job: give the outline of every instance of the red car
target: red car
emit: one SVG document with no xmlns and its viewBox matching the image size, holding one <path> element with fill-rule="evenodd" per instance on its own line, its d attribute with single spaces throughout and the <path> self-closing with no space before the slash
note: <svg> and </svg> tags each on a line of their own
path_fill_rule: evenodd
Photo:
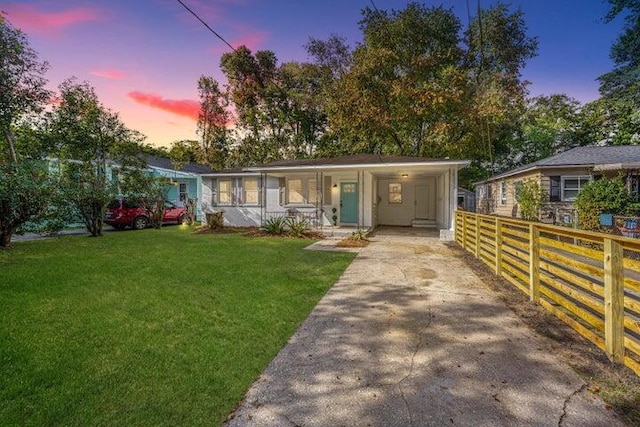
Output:
<svg viewBox="0 0 640 427">
<path fill-rule="evenodd" d="M 117 229 L 123 229 L 130 225 L 134 229 L 143 229 L 152 223 L 146 211 L 142 208 L 138 202 L 128 199 L 115 199 L 108 204 L 105 216 L 105 222 Z M 185 217 L 185 208 L 177 206 L 171 202 L 165 201 L 165 210 L 163 218 L 163 223 L 182 223 Z"/>
</svg>

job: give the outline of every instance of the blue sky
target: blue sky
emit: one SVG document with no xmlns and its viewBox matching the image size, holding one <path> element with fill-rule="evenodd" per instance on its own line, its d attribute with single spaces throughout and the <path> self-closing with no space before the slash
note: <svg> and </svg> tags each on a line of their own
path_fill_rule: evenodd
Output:
<svg viewBox="0 0 640 427">
<path fill-rule="evenodd" d="M 106 106 L 120 113 L 125 124 L 148 136 L 147 142 L 156 145 L 167 145 L 178 139 L 194 139 L 198 109 L 197 78 L 204 73 L 222 81 L 218 59 L 230 49 L 206 29 L 175 0 L 21 0 L 10 2 L 0 1 L 0 7 L 12 23 L 27 34 L 32 46 L 51 66 L 48 77 L 54 89 L 66 77 L 75 76 L 91 83 Z M 602 0 L 515 0 L 508 3 L 514 9 L 519 7 L 523 10 L 529 36 L 538 37 L 540 54 L 528 63 L 522 77 L 531 82 L 530 95 L 565 93 L 584 103 L 598 98 L 597 77 L 613 68 L 609 55 L 610 46 L 622 30 L 622 20 L 607 24 L 602 20 L 609 6 Z M 303 46 L 310 37 L 325 39 L 332 33 L 345 36 L 353 47 L 361 39 L 358 25 L 362 8 L 372 5 L 371 0 L 182 0 L 234 46 L 245 44 L 252 50 L 273 50 L 281 62 L 307 60 Z M 425 5 L 451 7 L 463 23 L 467 24 L 467 0 L 426 0 Z M 373 0 L 378 9 L 403 9 L 408 2 L 399 0 Z M 472 15 L 477 7 L 477 0 L 469 0 Z M 484 8 L 496 2 L 481 0 Z"/>
</svg>

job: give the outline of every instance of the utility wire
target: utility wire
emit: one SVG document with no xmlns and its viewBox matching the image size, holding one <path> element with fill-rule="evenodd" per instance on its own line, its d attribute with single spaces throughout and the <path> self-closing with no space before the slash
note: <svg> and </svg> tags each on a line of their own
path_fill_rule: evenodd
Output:
<svg viewBox="0 0 640 427">
<path fill-rule="evenodd" d="M 212 28 L 181 0 L 176 0 L 188 11 L 197 19 L 210 31 L 217 37 L 222 41 L 235 52 L 237 50 L 219 34 L 214 30 Z"/>
<path fill-rule="evenodd" d="M 372 0 L 370 0 L 370 2 L 372 5 L 375 11 L 378 11 L 378 9 L 374 3 L 374 1 Z"/>
</svg>

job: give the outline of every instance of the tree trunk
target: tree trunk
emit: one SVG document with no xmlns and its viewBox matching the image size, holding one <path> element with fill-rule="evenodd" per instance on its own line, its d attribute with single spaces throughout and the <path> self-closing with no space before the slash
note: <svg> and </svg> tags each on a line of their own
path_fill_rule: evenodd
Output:
<svg viewBox="0 0 640 427">
<path fill-rule="evenodd" d="M 8 142 L 11 159 L 14 165 L 14 167 L 17 162 L 17 157 L 15 149 L 15 142 L 14 135 L 12 134 L 10 130 L 5 130 L 5 135 Z"/>
<path fill-rule="evenodd" d="M 15 230 L 13 229 L 5 229 L 1 231 L 0 232 L 0 247 L 4 248 L 8 248 L 11 247 L 11 239 L 13 234 Z"/>
</svg>

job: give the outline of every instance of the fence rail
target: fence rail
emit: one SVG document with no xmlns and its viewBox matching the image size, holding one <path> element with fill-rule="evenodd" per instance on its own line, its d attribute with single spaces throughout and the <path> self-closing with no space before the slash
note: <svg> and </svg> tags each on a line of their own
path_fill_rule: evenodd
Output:
<svg viewBox="0 0 640 427">
<path fill-rule="evenodd" d="M 455 241 L 461 246 L 490 267 L 497 274 L 528 295 L 531 300 L 538 303 L 606 352 L 610 360 L 625 364 L 640 376 L 640 240 L 601 233 L 597 233 L 538 223 L 532 223 L 508 218 L 458 211 L 456 215 Z"/>
</svg>

